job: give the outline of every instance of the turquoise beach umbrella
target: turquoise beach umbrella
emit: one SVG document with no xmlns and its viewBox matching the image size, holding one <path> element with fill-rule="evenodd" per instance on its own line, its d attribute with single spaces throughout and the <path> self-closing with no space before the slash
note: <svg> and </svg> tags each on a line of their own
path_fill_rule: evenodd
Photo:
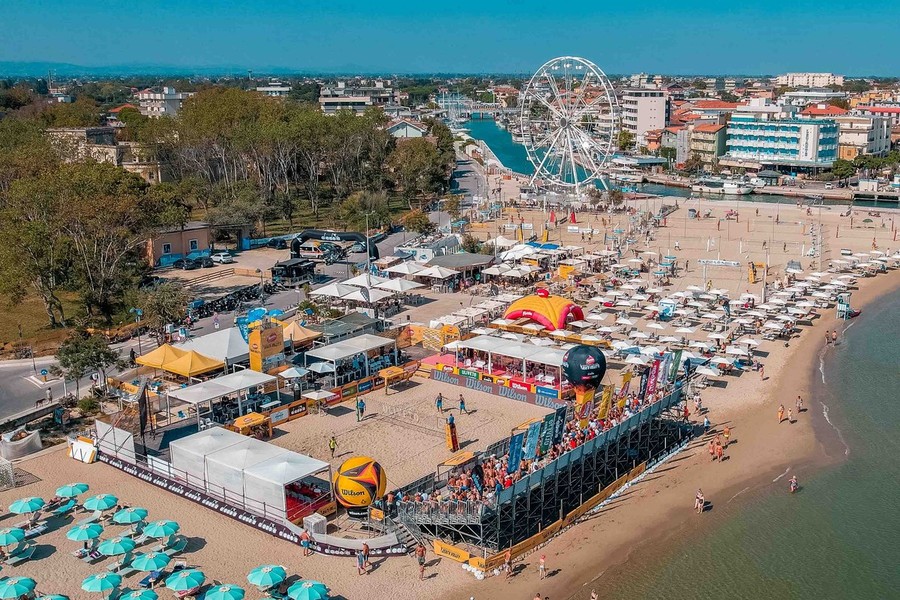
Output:
<svg viewBox="0 0 900 600">
<path fill-rule="evenodd" d="M 118 502 L 118 498 L 116 496 L 109 494 L 100 494 L 95 496 L 91 497 L 84 501 L 83 505 L 86 510 L 98 510 L 103 511 L 108 510 L 116 506 Z"/>
<path fill-rule="evenodd" d="M 210 588 L 204 595 L 204 600 L 243 600 L 245 595 L 245 591 L 239 587 L 231 585 L 223 585 Z"/>
<path fill-rule="evenodd" d="M 34 591 L 36 584 L 35 580 L 27 577 L 11 577 L 0 581 L 0 599 L 7 600 L 30 594 Z"/>
<path fill-rule="evenodd" d="M 328 600 L 329 598 L 326 585 L 320 582 L 309 580 L 300 580 L 289 587 L 287 594 L 291 600 Z"/>
<path fill-rule="evenodd" d="M 173 535 L 179 531 L 180 527 L 177 522 L 166 520 L 160 520 L 149 523 L 144 529 L 143 533 L 150 537 L 157 538 L 167 537 Z"/>
<path fill-rule="evenodd" d="M 98 573 L 90 576 L 83 580 L 81 587 L 84 591 L 98 593 L 106 592 L 114 589 L 121 583 L 122 579 L 118 574 L 112 573 Z"/>
<path fill-rule="evenodd" d="M 21 542 L 25 537 L 25 533 L 23 529 L 19 528 L 4 528 L 0 530 L 0 546 L 9 546 Z"/>
<path fill-rule="evenodd" d="M 123 509 L 115 513 L 112 520 L 118 524 L 132 524 L 143 521 L 147 518 L 148 514 L 147 509 L 136 507 L 132 507 L 130 508 Z"/>
<path fill-rule="evenodd" d="M 9 511 L 16 514 L 34 513 L 44 507 L 45 501 L 38 497 L 30 497 L 26 498 L 23 498 L 12 503 L 9 507 Z"/>
<path fill-rule="evenodd" d="M 73 527 L 66 534 L 67 539 L 74 541 L 86 541 L 98 538 L 103 533 L 103 527 L 97 523 L 90 523 Z"/>
<path fill-rule="evenodd" d="M 84 483 L 70 483 L 57 488 L 56 493 L 57 496 L 66 498 L 70 498 L 78 496 L 85 493 L 89 490 L 89 485 Z"/>
<path fill-rule="evenodd" d="M 135 590 L 119 596 L 117 600 L 158 600 L 158 595 L 155 591 L 148 589 L 144 589 L 140 590 Z"/>
<path fill-rule="evenodd" d="M 136 544 L 131 538 L 117 537 L 103 541 L 97 546 L 97 551 L 106 556 L 115 556 L 125 554 L 134 550 Z"/>
<path fill-rule="evenodd" d="M 161 552 L 139 553 L 131 562 L 130 567 L 140 571 L 150 571 L 161 570 L 169 563 L 170 559 L 168 555 Z"/>
<path fill-rule="evenodd" d="M 205 580 L 205 575 L 200 571 L 196 569 L 186 569 L 172 574 L 166 580 L 165 584 L 168 589 L 178 592 L 191 590 L 202 586 Z"/>
<path fill-rule="evenodd" d="M 286 573 L 283 567 L 275 565 L 263 565 L 256 568 L 249 573 L 247 578 L 250 583 L 258 587 L 267 588 L 280 584 L 286 579 Z"/>
</svg>

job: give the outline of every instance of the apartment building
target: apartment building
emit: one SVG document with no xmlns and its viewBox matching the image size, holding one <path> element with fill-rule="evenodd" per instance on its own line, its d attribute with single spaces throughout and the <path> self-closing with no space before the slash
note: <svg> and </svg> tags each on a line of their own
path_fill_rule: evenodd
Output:
<svg viewBox="0 0 900 600">
<path fill-rule="evenodd" d="M 399 104 L 399 91 L 391 86 L 391 80 L 377 80 L 370 82 L 351 83 L 340 81 L 333 85 L 322 87 L 319 100 L 321 110 L 326 114 L 333 114 L 339 110 L 346 109 L 361 113 L 373 106 L 385 107 Z"/>
<path fill-rule="evenodd" d="M 184 100 L 192 96 L 194 92 L 178 92 L 172 87 L 165 86 L 161 88 L 150 88 L 137 92 L 137 98 L 140 107 L 139 110 L 145 116 L 157 118 L 163 116 L 174 116 L 180 111 Z"/>
<path fill-rule="evenodd" d="M 663 90 L 651 89 L 636 89 L 624 89 L 621 99 L 622 128 L 632 133 L 635 138 L 637 147 L 646 145 L 645 135 L 647 131 L 655 130 L 664 128 L 668 122 L 669 112 L 669 103 L 667 95 Z"/>
<path fill-rule="evenodd" d="M 774 120 L 762 115 L 751 115 L 733 114 L 727 125 L 727 152 L 720 160 L 720 164 L 727 166 L 758 168 L 788 169 L 792 171 L 814 171 L 830 168 L 838 154 L 839 128 L 833 119 L 796 119 Z"/>
<path fill-rule="evenodd" d="M 706 123 L 688 126 L 689 134 L 689 156 L 699 155 L 705 169 L 709 169 L 717 163 L 719 159 L 726 151 L 726 124 Z"/>
<path fill-rule="evenodd" d="M 845 115 L 833 117 L 839 128 L 839 148 L 838 157 L 845 160 L 852 160 L 861 155 L 885 156 L 890 150 L 891 144 L 891 127 L 889 121 L 880 116 Z"/>
<path fill-rule="evenodd" d="M 844 76 L 831 73 L 788 73 L 780 75 L 776 78 L 777 85 L 782 86 L 796 88 L 804 87 L 813 88 L 840 86 L 844 86 Z"/>
</svg>

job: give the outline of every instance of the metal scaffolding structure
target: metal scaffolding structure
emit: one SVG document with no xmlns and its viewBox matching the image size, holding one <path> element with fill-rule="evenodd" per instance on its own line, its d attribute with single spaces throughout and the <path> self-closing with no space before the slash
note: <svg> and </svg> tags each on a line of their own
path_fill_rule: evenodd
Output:
<svg viewBox="0 0 900 600">
<path fill-rule="evenodd" d="M 671 410 L 683 400 L 683 382 L 679 382 L 672 393 L 592 440 L 562 455 L 556 460 L 505 489 L 492 502 L 402 503 L 396 518 L 417 538 L 438 538 L 453 544 L 468 544 L 489 551 L 497 551 L 508 548 L 537 534 L 583 504 L 641 463 L 654 461 L 693 436 L 693 426 L 685 422 Z"/>
</svg>

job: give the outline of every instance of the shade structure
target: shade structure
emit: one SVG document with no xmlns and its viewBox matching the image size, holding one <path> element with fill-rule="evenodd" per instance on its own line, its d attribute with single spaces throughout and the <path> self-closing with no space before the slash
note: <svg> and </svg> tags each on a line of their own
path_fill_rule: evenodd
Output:
<svg viewBox="0 0 900 600">
<path fill-rule="evenodd" d="M 368 273 L 363 273 L 340 283 L 343 283 L 341 284 L 359 287 L 372 288 L 377 286 L 377 284 L 388 281 L 386 278 L 375 276 Z"/>
<path fill-rule="evenodd" d="M 136 358 L 136 363 L 144 366 L 161 369 L 164 364 L 176 360 L 185 354 L 186 350 L 181 349 L 168 344 L 163 344 L 152 351 Z"/>
<path fill-rule="evenodd" d="M 205 356 L 230 364 L 240 362 L 249 358 L 249 345 L 238 327 L 231 327 L 198 337 L 176 345 L 177 349 L 185 351 L 195 351 Z"/>
<path fill-rule="evenodd" d="M 131 538 L 123 537 L 110 538 L 112 539 L 105 540 L 98 545 L 97 551 L 106 556 L 116 556 L 128 553 L 135 549 L 136 544 Z"/>
<path fill-rule="evenodd" d="M 252 570 L 247 577 L 248 581 L 253 585 L 263 588 L 269 588 L 283 582 L 287 576 L 284 568 L 277 565 L 262 565 Z"/>
<path fill-rule="evenodd" d="M 372 303 L 380 301 L 393 296 L 393 292 L 381 289 L 373 288 L 355 288 L 354 291 L 340 298 L 342 300 L 347 300 L 366 303 Z"/>
<path fill-rule="evenodd" d="M 298 367 L 291 367 L 282 371 L 278 372 L 278 376 L 287 379 L 302 378 L 309 374 L 309 370 L 304 368 Z"/>
<path fill-rule="evenodd" d="M 225 364 L 224 362 L 204 355 L 196 351 L 191 350 L 180 357 L 169 362 L 163 364 L 160 368 L 165 371 L 186 377 L 193 377 L 224 368 Z"/>
<path fill-rule="evenodd" d="M 157 538 L 167 537 L 173 535 L 179 531 L 180 527 L 177 522 L 169 520 L 160 520 L 149 523 L 143 530 L 144 534 L 150 537 Z"/>
<path fill-rule="evenodd" d="M 237 586 L 229 585 L 222 585 L 218 586 L 214 586 L 207 590 L 203 597 L 206 600 L 243 600 L 245 593 L 243 589 Z"/>
<path fill-rule="evenodd" d="M 69 540 L 81 542 L 99 538 L 104 529 L 99 523 L 90 523 L 73 527 L 67 532 L 66 536 Z"/>
<path fill-rule="evenodd" d="M 405 275 L 414 275 L 424 270 L 426 268 L 413 261 L 407 261 L 388 268 L 384 270 L 389 273 Z"/>
<path fill-rule="evenodd" d="M 9 546 L 21 542 L 25 537 L 25 531 L 20 528 L 4 528 L 0 530 L 0 546 Z"/>
<path fill-rule="evenodd" d="M 308 370 L 315 373 L 320 374 L 330 373 L 335 372 L 335 368 L 331 363 L 327 362 L 318 362 L 312 364 L 308 366 Z"/>
<path fill-rule="evenodd" d="M 334 343 L 316 348 L 307 352 L 305 356 L 332 362 L 345 359 L 383 347 L 394 346 L 396 342 L 394 339 L 370 334 L 361 334 L 361 335 Z M 313 365 L 307 367 L 311 370 L 315 370 Z"/>
<path fill-rule="evenodd" d="M 167 588 L 173 591 L 180 592 L 192 590 L 201 587 L 205 581 L 205 577 L 204 573 L 196 569 L 186 569 L 172 574 L 166 580 L 165 584 Z"/>
<path fill-rule="evenodd" d="M 168 393 L 169 397 L 193 404 L 197 404 L 216 399 L 245 390 L 277 381 L 276 377 L 248 369 L 244 369 L 180 389 L 170 390 Z"/>
<path fill-rule="evenodd" d="M 247 498 L 256 499 L 253 490 L 245 489 L 244 478 L 244 469 L 270 458 L 284 454 L 289 451 L 274 445 L 262 442 L 251 438 L 239 443 L 206 455 L 206 480 L 211 489 L 218 489 L 220 493 L 224 495 L 226 500 L 233 495 L 236 500 Z"/>
<path fill-rule="evenodd" d="M 170 461 L 173 467 L 186 474 L 187 478 L 202 488 L 205 477 L 205 456 L 209 453 L 245 441 L 246 437 L 235 432 L 219 427 L 212 427 L 181 439 L 172 441 L 170 445 Z M 148 531 L 149 525 L 144 528 L 144 533 Z M 164 534 L 158 537 L 164 537 L 169 534 Z"/>
<path fill-rule="evenodd" d="M 329 596 L 327 590 L 327 586 L 323 583 L 310 580 L 302 580 L 292 584 L 288 590 L 288 597 L 292 600 L 328 600 Z"/>
<path fill-rule="evenodd" d="M 335 396 L 335 394 L 329 391 L 323 390 L 311 390 L 303 393 L 301 397 L 314 400 L 327 400 Z M 319 364 L 324 364 L 322 363 L 316 363 Z"/>
<path fill-rule="evenodd" d="M 584 320 L 584 314 L 582 308 L 566 298 L 559 296 L 537 294 L 524 297 L 512 303 L 504 314 L 504 319 L 515 319 L 526 318 L 541 325 L 549 331 L 565 328 L 567 322 L 575 320 Z"/>
<path fill-rule="evenodd" d="M 38 497 L 26 497 L 13 502 L 9 507 L 9 512 L 16 514 L 21 514 L 32 513 L 42 509 L 45 505 L 45 501 Z"/>
<path fill-rule="evenodd" d="M 431 266 L 417 273 L 416 276 L 425 277 L 442 280 L 458 275 L 459 275 L 459 272 L 454 270 L 438 266 Z"/>
<path fill-rule="evenodd" d="M 138 507 L 130 507 L 116 512 L 112 518 L 113 522 L 120 524 L 134 524 L 145 520 L 148 515 L 147 509 Z"/>
<path fill-rule="evenodd" d="M 114 589 L 122 583 L 122 578 L 118 574 L 112 573 L 101 573 L 88 576 L 83 580 L 81 588 L 85 591 L 89 592 L 98 593 L 106 592 Z"/>
<path fill-rule="evenodd" d="M 322 336 L 322 332 L 315 331 L 302 326 L 299 322 L 293 321 L 285 326 L 283 329 L 284 342 L 291 342 L 294 344 L 300 344 L 312 341 Z"/>
<path fill-rule="evenodd" d="M 55 494 L 60 497 L 67 498 L 75 497 L 87 492 L 89 489 L 89 485 L 85 483 L 70 483 L 57 488 Z"/>
<path fill-rule="evenodd" d="M 12 599 L 27 595 L 32 593 L 36 587 L 36 583 L 34 579 L 27 577 L 11 577 L 0 581 L 0 599 Z"/>
<path fill-rule="evenodd" d="M 134 590 L 119 596 L 117 600 L 158 600 L 158 595 L 155 591 L 148 589 L 143 589 L 139 590 Z"/>
<path fill-rule="evenodd" d="M 424 284 L 404 279 L 398 278 L 396 279 L 391 279 L 381 283 L 376 284 L 375 288 L 396 292 L 406 292 L 415 289 L 424 287 Z"/>
<path fill-rule="evenodd" d="M 243 479 L 245 488 L 254 500 L 274 509 L 287 511 L 287 502 L 285 496 L 285 487 L 295 482 L 322 472 L 320 479 L 327 481 L 328 477 L 329 463 L 304 455 L 292 452 L 286 452 L 244 468 Z"/>
<path fill-rule="evenodd" d="M 356 287 L 340 283 L 333 283 L 313 291 L 308 294 L 312 297 L 325 297 L 340 298 L 356 291 Z"/>
<path fill-rule="evenodd" d="M 108 510 L 114 507 L 118 504 L 118 498 L 111 494 L 99 494 L 89 498 L 82 504 L 86 510 L 98 510 L 103 511 Z"/>
<path fill-rule="evenodd" d="M 160 552 L 138 553 L 129 566 L 139 571 L 151 571 L 164 569 L 171 559 L 167 554 Z"/>
</svg>

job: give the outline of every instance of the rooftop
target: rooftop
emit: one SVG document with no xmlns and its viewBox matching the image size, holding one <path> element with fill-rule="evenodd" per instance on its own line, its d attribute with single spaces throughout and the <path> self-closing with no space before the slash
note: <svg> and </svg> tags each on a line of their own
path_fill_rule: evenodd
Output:
<svg viewBox="0 0 900 600">
<path fill-rule="evenodd" d="M 809 116 L 837 116 L 847 114 L 849 111 L 836 106 L 824 104 L 816 104 L 807 106 L 804 110 L 800 112 L 800 115 Z"/>
<path fill-rule="evenodd" d="M 712 124 L 705 123 L 694 126 L 694 132 L 707 133 L 716 133 L 727 126 L 724 124 Z"/>
</svg>

